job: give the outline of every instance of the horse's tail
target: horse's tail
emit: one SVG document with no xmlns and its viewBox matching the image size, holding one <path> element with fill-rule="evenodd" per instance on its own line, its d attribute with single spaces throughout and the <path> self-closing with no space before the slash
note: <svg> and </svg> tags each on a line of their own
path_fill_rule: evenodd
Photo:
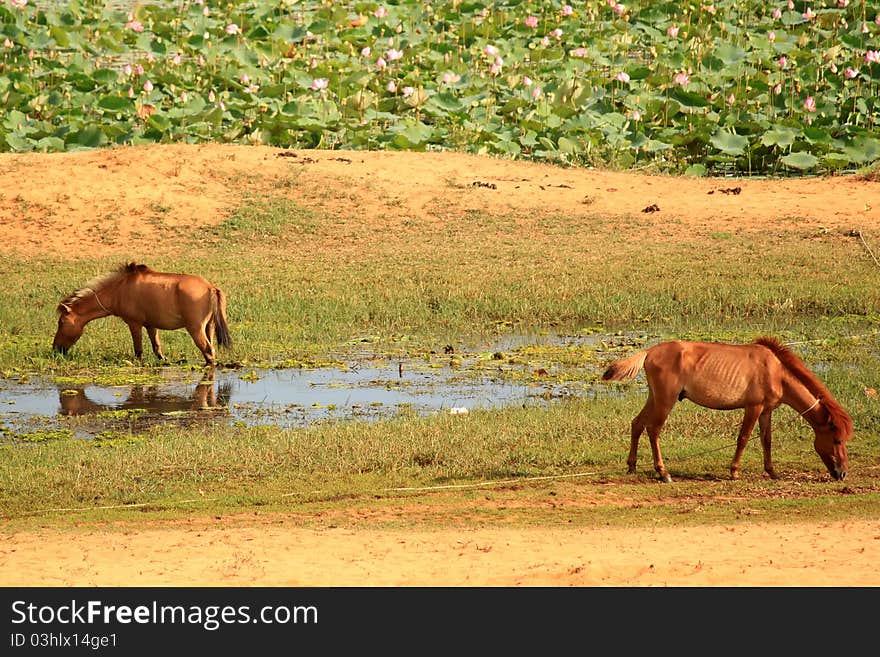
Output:
<svg viewBox="0 0 880 657">
<path fill-rule="evenodd" d="M 629 380 L 635 378 L 643 366 L 648 353 L 646 349 L 632 355 L 614 362 L 607 368 L 602 377 L 603 380 L 620 381 Z"/>
<path fill-rule="evenodd" d="M 215 288 L 212 306 L 212 320 L 214 324 L 216 338 L 218 346 L 227 347 L 232 347 L 232 340 L 226 317 L 226 297 L 222 290 Z"/>
</svg>

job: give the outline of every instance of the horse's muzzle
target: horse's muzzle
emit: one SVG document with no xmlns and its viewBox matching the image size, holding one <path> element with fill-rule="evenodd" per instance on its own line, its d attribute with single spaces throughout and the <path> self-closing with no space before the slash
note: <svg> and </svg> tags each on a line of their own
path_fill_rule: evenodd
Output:
<svg viewBox="0 0 880 657">
<path fill-rule="evenodd" d="M 846 477 L 846 471 L 835 468 L 835 469 L 831 471 L 831 474 L 834 479 L 838 481 L 843 481 Z"/>
</svg>

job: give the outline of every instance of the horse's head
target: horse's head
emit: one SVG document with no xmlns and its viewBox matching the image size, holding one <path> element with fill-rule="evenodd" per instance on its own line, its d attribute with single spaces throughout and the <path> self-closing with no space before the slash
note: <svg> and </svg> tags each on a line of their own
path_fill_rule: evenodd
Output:
<svg viewBox="0 0 880 657">
<path fill-rule="evenodd" d="M 85 324 L 82 320 L 82 318 L 69 304 L 61 303 L 57 309 L 59 315 L 57 328 L 53 343 L 53 350 L 65 354 L 73 346 L 82 335 Z"/>
<path fill-rule="evenodd" d="M 823 404 L 828 418 L 824 422 L 814 425 L 815 438 L 814 445 L 815 450 L 834 479 L 840 481 L 846 477 L 848 465 L 847 442 L 851 437 L 853 430 L 851 419 L 842 409 L 830 408 L 825 404 Z"/>
</svg>

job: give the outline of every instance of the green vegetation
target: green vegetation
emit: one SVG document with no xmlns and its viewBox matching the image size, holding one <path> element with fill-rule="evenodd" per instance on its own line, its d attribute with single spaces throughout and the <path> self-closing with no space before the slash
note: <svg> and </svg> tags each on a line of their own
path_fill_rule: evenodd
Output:
<svg viewBox="0 0 880 657">
<path fill-rule="evenodd" d="M 642 384 L 608 385 L 608 395 L 555 402 L 549 406 L 422 418 L 409 413 L 381 422 L 333 423 L 295 431 L 272 426 L 230 426 L 223 422 L 185 427 L 159 424 L 137 434 L 125 428 L 125 418 L 104 417 L 112 427 L 91 441 L 68 432 L 0 435 L 0 506 L 5 517 L 27 520 L 33 512 L 57 508 L 96 509 L 82 517 L 288 507 L 329 508 L 428 494 L 414 488 L 515 480 L 532 496 L 548 495 L 575 474 L 584 494 L 600 498 L 599 509 L 582 516 L 596 522 L 635 523 L 650 513 L 641 505 L 661 505 L 661 516 L 675 522 L 736 521 L 748 509 L 764 518 L 876 516 L 880 502 L 880 412 L 875 392 L 880 376 L 880 274 L 857 240 L 841 232 L 806 232 L 794 226 L 772 232 L 733 232 L 718 242 L 696 232 L 684 243 L 660 235 L 648 241 L 637 218 L 612 225 L 598 217 L 539 217 L 540 230 L 519 218 L 468 214 L 442 226 L 413 223 L 370 239 L 343 218 L 300 212 L 269 196 L 254 201 L 236 231 L 178 236 L 188 256 L 158 256 L 149 263 L 159 269 L 199 271 L 226 290 L 235 347 L 220 362 L 321 364 L 367 349 L 425 359 L 448 344 L 477 356 L 476 371 L 511 361 L 548 368 L 557 377 L 596 376 L 608 355 L 666 336 L 745 342 L 768 332 L 788 340 L 852 414 L 857 430 L 850 449 L 851 473 L 844 485 L 830 482 L 812 447 L 812 433 L 790 408 L 775 413 L 774 456 L 782 481 L 764 479 L 757 435 L 746 452 L 740 483 L 726 480 L 740 415 L 680 404 L 673 412 L 661 442 L 675 486 L 655 488 L 647 441 L 642 444 L 638 476 L 624 474 L 630 421 L 645 399 Z M 98 379 L 109 384 L 157 382 L 161 375 L 150 354 L 143 366 L 133 362 L 126 325 L 112 318 L 92 323 L 66 359 L 50 354 L 56 301 L 115 262 L 8 259 L 0 263 L 0 370 L 7 376 L 53 375 L 65 386 Z M 500 353 L 478 351 L 480 340 L 513 332 L 565 330 L 605 334 L 634 329 L 644 337 L 609 342 L 605 351 L 529 346 Z M 178 367 L 201 369 L 201 358 L 183 331 L 163 333 L 166 352 Z M 621 513 L 605 494 L 607 485 L 634 502 Z M 484 494 L 505 496 L 508 483 L 492 487 Z M 129 510 L 99 508 L 136 504 Z M 477 495 L 466 489 L 449 495 Z M 562 476 L 559 481 L 528 478 Z M 346 240 L 331 240 L 341 230 Z"/>
<path fill-rule="evenodd" d="M 656 167 L 694 175 L 730 171 L 765 173 L 853 169 L 880 158 L 878 127 L 880 13 L 876 2 L 764 2 L 721 0 L 711 3 L 658 1 L 500 2 L 459 0 L 331 3 L 249 0 L 221 3 L 129 3 L 77 0 L 72 2 L 6 3 L 0 6 L 0 148 L 9 151 L 58 151 L 118 144 L 221 141 L 303 148 L 390 149 L 453 149 L 566 163 Z"/>
</svg>

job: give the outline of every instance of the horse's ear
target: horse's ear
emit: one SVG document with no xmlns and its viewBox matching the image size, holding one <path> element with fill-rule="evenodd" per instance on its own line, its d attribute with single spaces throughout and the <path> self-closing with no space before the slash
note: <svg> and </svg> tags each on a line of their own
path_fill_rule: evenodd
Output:
<svg viewBox="0 0 880 657">
<path fill-rule="evenodd" d="M 57 308 L 57 310 L 58 314 L 63 315 L 69 314 L 72 310 L 71 307 L 61 302 Z"/>
</svg>

